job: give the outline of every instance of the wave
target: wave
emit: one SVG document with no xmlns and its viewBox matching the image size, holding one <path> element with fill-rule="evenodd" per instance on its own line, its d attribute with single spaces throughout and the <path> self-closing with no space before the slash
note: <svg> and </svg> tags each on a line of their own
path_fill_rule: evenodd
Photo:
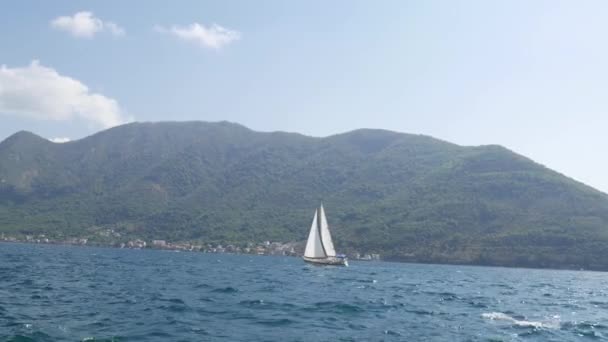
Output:
<svg viewBox="0 0 608 342">
<path fill-rule="evenodd" d="M 179 313 L 189 311 L 193 310 L 189 307 L 184 305 L 170 305 L 166 306 L 162 306 L 158 307 L 158 309 L 167 311 Z"/>
<path fill-rule="evenodd" d="M 295 323 L 293 320 L 286 318 L 282 318 L 280 319 L 259 319 L 255 322 L 258 324 L 275 327 L 289 325 Z"/>
<path fill-rule="evenodd" d="M 345 313 L 355 313 L 362 312 L 365 310 L 360 307 L 356 305 L 353 305 L 341 302 L 329 301 L 323 302 L 318 302 L 314 304 L 315 308 L 320 311 L 324 312 Z"/>
<path fill-rule="evenodd" d="M 8 342 L 48 342 L 53 341 L 53 338 L 49 335 L 46 334 L 42 332 L 37 331 L 32 334 L 27 336 L 18 334 L 11 337 L 6 341 Z"/>
<path fill-rule="evenodd" d="M 220 293 L 234 293 L 238 292 L 238 289 L 228 286 L 230 287 L 218 288 L 215 289 L 211 291 L 213 292 Z"/>
<path fill-rule="evenodd" d="M 498 321 L 503 321 L 511 323 L 514 325 L 522 327 L 531 327 L 539 329 L 541 328 L 556 329 L 560 328 L 559 320 L 555 321 L 545 322 L 536 321 L 520 320 L 501 312 L 491 312 L 489 313 L 482 313 L 482 318 Z M 556 315 L 555 319 L 560 319 Z"/>
<path fill-rule="evenodd" d="M 424 316 L 431 315 L 431 316 L 435 314 L 433 311 L 429 311 L 421 309 L 406 309 L 403 311 L 417 315 L 422 315 Z"/>
<path fill-rule="evenodd" d="M 37 341 L 34 339 L 26 336 L 20 335 L 16 335 L 7 340 L 7 342 L 32 342 Z"/>
<path fill-rule="evenodd" d="M 177 304 L 184 304 L 186 303 L 182 300 L 178 298 L 172 298 L 168 299 L 163 299 L 166 301 Z"/>
<path fill-rule="evenodd" d="M 239 304 L 245 306 L 249 307 L 254 306 L 262 305 L 264 304 L 264 300 L 242 300 L 244 301 L 240 301 Z"/>
<path fill-rule="evenodd" d="M 601 333 L 608 330 L 608 326 L 599 323 L 595 323 L 584 321 L 582 322 L 567 322 L 562 325 L 562 329 L 571 331 L 578 335 L 578 336 L 592 338 L 605 338 L 605 335 Z"/>
</svg>

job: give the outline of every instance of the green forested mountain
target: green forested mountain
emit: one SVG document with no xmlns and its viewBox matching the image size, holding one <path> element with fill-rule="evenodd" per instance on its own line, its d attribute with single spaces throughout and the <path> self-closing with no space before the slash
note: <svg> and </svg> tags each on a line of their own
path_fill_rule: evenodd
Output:
<svg viewBox="0 0 608 342">
<path fill-rule="evenodd" d="M 0 234 L 44 234 L 55 237 L 87 237 L 101 241 L 105 238 L 101 232 L 113 229 L 120 237 L 234 243 L 265 241 L 300 241 L 306 238 L 314 209 L 322 200 L 325 205 L 337 248 L 345 251 L 376 252 L 395 260 L 525 266 L 608 269 L 608 196 L 499 146 L 463 147 L 426 136 L 365 129 L 323 138 L 314 138 L 292 133 L 260 133 L 232 123 L 168 122 L 164 123 L 135 123 L 113 128 L 80 140 L 57 145 L 28 132 L 19 132 L 0 143 Z"/>
</svg>

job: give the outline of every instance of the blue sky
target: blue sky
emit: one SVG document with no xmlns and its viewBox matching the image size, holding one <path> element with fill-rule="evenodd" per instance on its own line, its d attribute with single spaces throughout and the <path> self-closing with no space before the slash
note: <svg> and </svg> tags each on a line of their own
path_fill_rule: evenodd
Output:
<svg viewBox="0 0 608 342">
<path fill-rule="evenodd" d="M 379 128 L 428 135 L 464 145 L 500 144 L 608 193 L 608 159 L 602 156 L 608 145 L 608 43 L 608 2 L 602 1 L 308 1 L 183 1 L 171 3 L 158 1 L 23 1 L 4 3 L 0 17 L 0 140 L 23 128 L 48 138 L 76 139 L 125 121 L 200 120 L 210 121 L 231 120 L 261 131 L 285 130 L 321 137 L 362 127 Z"/>
</svg>

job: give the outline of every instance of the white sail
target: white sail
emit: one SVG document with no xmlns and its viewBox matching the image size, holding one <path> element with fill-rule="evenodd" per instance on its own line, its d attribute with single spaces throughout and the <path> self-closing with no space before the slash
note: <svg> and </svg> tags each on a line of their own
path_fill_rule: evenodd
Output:
<svg viewBox="0 0 608 342">
<path fill-rule="evenodd" d="M 319 222 L 321 235 L 321 239 L 324 250 L 327 256 L 331 257 L 335 257 L 336 253 L 334 247 L 324 210 L 323 205 L 321 205 L 319 211 Z"/>
<path fill-rule="evenodd" d="M 317 211 L 315 213 L 313 220 L 306 247 L 304 255 L 305 257 L 314 258 L 324 258 L 327 256 L 324 251 L 323 246 L 321 242 L 321 237 L 319 233 L 319 227 Z"/>
</svg>

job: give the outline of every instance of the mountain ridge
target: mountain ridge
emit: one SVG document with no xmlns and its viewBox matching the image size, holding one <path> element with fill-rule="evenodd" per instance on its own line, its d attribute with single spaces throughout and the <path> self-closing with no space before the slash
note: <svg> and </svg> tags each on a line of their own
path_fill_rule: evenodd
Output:
<svg viewBox="0 0 608 342">
<path fill-rule="evenodd" d="M 0 142 L 0 232 L 13 235 L 40 234 L 68 237 L 86 237 L 101 244 L 114 244 L 102 233 L 112 228 L 124 238 L 158 239 L 236 244 L 261 241 L 301 241 L 306 238 L 311 212 L 322 200 L 325 204 L 337 247 L 349 252 L 381 253 L 386 259 L 421 262 L 442 262 L 515 266 L 608 268 L 608 216 L 608 195 L 563 175 L 499 145 L 461 146 L 428 136 L 375 129 L 363 129 L 322 137 L 283 132 L 257 132 L 241 125 L 227 122 L 161 122 L 126 124 L 66 143 L 53 143 L 30 132 L 20 131 Z"/>
</svg>

